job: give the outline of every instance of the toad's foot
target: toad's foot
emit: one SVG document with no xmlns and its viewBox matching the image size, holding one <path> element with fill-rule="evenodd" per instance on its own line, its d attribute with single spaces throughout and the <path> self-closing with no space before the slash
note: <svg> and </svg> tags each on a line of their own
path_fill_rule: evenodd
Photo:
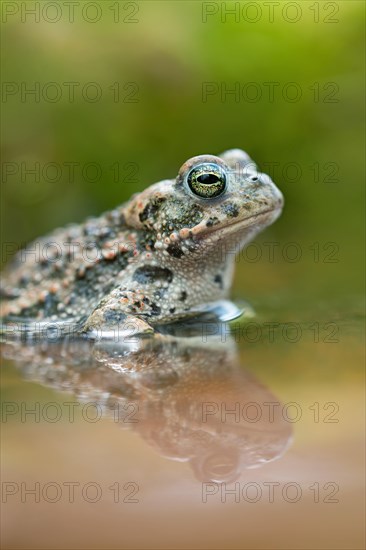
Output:
<svg viewBox="0 0 366 550">
<path fill-rule="evenodd" d="M 154 328 L 141 318 L 117 310 L 106 307 L 102 307 L 97 309 L 91 314 L 82 327 L 82 333 L 91 338 L 121 340 L 131 339 L 136 336 L 137 337 L 146 336 L 154 333 Z"/>
</svg>

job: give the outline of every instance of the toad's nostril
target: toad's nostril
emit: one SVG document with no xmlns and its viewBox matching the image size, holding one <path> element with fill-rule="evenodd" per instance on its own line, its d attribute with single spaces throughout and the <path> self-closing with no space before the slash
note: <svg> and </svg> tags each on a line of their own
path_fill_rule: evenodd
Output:
<svg viewBox="0 0 366 550">
<path fill-rule="evenodd" d="M 284 205 L 284 197 L 281 192 L 277 197 L 277 203 L 279 207 L 283 207 Z"/>
</svg>

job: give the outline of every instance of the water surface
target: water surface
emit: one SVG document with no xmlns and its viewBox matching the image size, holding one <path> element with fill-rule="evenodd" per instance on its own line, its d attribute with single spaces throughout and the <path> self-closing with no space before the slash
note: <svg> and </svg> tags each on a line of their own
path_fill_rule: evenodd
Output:
<svg viewBox="0 0 366 550">
<path fill-rule="evenodd" d="M 230 334 L 227 324 L 204 323 L 197 329 L 128 343 L 72 341 L 27 344 L 8 342 L 3 345 L 3 424 L 2 437 L 3 521 L 7 531 L 6 548 L 58 548 L 362 548 L 362 492 L 358 484 L 362 471 L 362 405 L 363 401 L 360 336 L 362 324 L 357 317 L 332 320 L 273 322 L 269 314 L 264 322 L 258 317 L 248 322 L 232 321 Z"/>
</svg>

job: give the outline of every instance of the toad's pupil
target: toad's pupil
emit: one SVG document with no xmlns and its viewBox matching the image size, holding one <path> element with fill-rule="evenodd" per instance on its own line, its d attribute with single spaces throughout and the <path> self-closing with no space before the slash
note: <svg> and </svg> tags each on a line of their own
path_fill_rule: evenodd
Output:
<svg viewBox="0 0 366 550">
<path fill-rule="evenodd" d="M 210 185 L 218 182 L 219 181 L 219 177 L 214 174 L 203 174 L 197 178 L 197 180 L 198 182 L 206 185 Z"/>
</svg>

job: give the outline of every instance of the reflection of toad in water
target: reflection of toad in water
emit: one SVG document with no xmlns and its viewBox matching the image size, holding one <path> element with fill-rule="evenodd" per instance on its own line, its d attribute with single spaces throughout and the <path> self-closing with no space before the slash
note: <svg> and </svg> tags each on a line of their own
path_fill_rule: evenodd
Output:
<svg viewBox="0 0 366 550">
<path fill-rule="evenodd" d="M 139 342 L 134 351 L 116 343 L 93 343 L 86 341 L 68 341 L 27 345 L 9 341 L 4 347 L 4 355 L 14 360 L 28 378 L 59 390 L 71 392 L 82 402 L 96 402 L 103 411 L 116 417 L 116 410 L 119 424 L 125 428 L 133 429 L 161 455 L 172 460 L 187 461 L 200 481 L 230 482 L 238 479 L 243 470 L 260 466 L 279 457 L 285 452 L 291 437 L 291 426 L 283 417 L 279 401 L 250 374 L 241 368 L 232 342 L 221 343 L 213 338 L 204 343 L 196 338 L 157 337 Z"/>
</svg>

